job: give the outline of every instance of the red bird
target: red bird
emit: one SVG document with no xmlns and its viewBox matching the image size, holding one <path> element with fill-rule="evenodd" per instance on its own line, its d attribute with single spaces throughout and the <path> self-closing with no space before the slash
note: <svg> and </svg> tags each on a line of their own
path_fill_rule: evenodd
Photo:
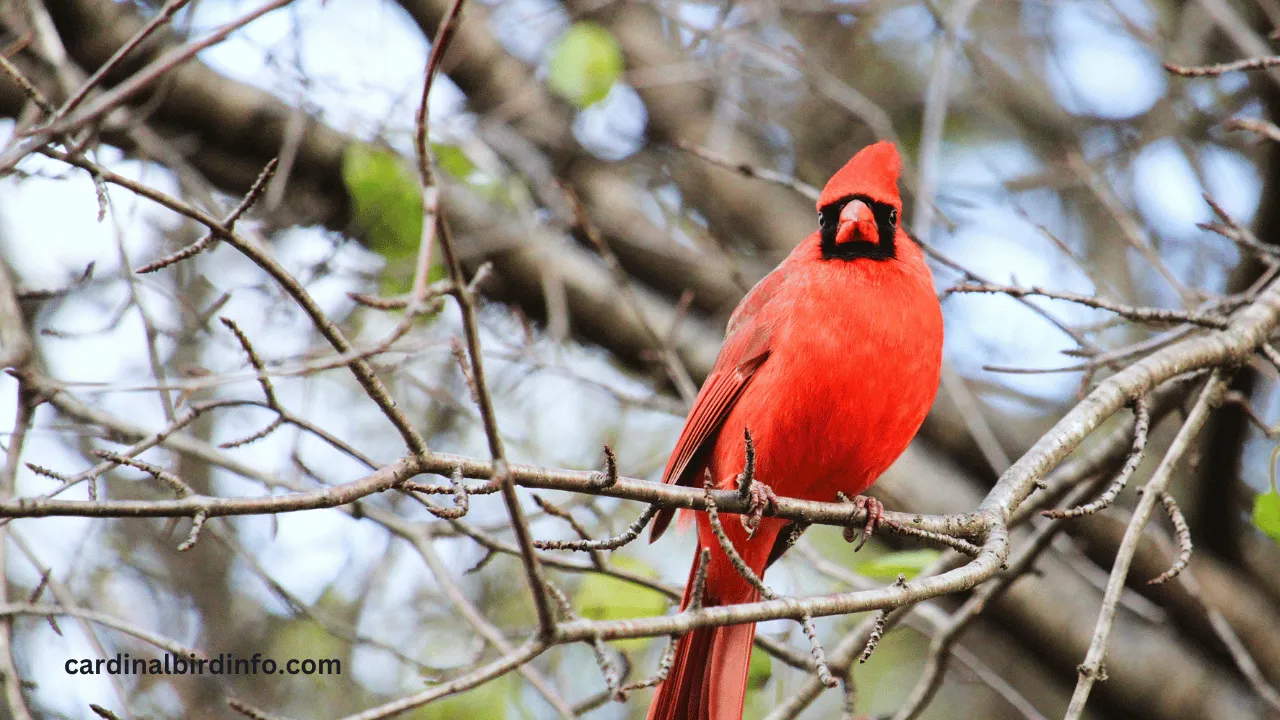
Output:
<svg viewBox="0 0 1280 720">
<path fill-rule="evenodd" d="M 851 497 L 862 493 L 899 457 L 922 424 L 939 385 L 944 326 L 931 275 L 919 247 L 897 226 L 902 204 L 896 184 L 902 163 L 893 144 L 881 141 L 860 151 L 826 183 L 817 204 L 820 227 L 750 291 L 730 318 L 723 348 L 694 405 L 664 473 L 663 482 L 701 487 L 708 473 L 719 488 L 734 488 L 745 463 L 744 429 L 751 433 L 756 451 L 755 479 L 785 497 L 834 502 L 839 491 Z M 671 673 L 658 690 L 647 715 L 650 720 L 739 720 L 742 715 L 755 624 L 698 629 L 679 638 Z M 697 513 L 699 547 L 710 549 L 703 606 L 756 602 L 760 593 L 741 577 L 719 545 L 706 514 Z M 765 517 L 751 534 L 738 521 L 726 520 L 722 525 L 740 555 L 758 576 L 786 549 L 786 520 Z M 657 515 L 650 541 L 660 536 L 672 519 L 672 509 Z M 695 559 L 681 608 L 688 606 L 697 564 Z"/>
</svg>

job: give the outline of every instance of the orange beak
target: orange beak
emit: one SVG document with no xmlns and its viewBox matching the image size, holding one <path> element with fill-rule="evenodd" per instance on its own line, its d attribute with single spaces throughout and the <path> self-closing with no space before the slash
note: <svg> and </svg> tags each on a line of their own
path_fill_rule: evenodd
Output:
<svg viewBox="0 0 1280 720">
<path fill-rule="evenodd" d="M 835 241 L 838 244 L 855 240 L 874 242 L 876 237 L 874 225 L 875 221 L 873 214 L 868 206 L 860 200 L 855 199 L 847 203 L 842 209 L 839 217 Z"/>
</svg>

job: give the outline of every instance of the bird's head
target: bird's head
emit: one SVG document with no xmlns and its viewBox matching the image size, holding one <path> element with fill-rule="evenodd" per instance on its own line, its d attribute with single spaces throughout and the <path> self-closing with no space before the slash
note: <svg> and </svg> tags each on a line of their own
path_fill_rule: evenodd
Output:
<svg viewBox="0 0 1280 720">
<path fill-rule="evenodd" d="M 895 257 L 895 238 L 901 206 L 897 183 L 901 168 L 900 156 L 893 143 L 881 141 L 862 149 L 831 177 L 823 189 L 817 204 L 820 226 L 822 255 L 824 259 L 852 260 L 862 258 L 884 260 Z"/>
</svg>

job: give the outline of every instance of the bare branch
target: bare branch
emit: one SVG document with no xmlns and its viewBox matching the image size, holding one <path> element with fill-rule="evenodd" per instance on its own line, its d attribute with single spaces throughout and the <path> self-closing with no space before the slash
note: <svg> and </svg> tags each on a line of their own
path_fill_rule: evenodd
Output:
<svg viewBox="0 0 1280 720">
<path fill-rule="evenodd" d="M 107 75 L 111 73 L 129 53 L 175 15 L 180 10 L 188 4 L 189 0 L 168 0 L 151 19 L 127 41 L 118 47 L 108 60 L 97 68 L 91 76 L 55 111 L 50 113 L 55 120 L 64 117 L 78 106 L 96 86 L 100 84 Z"/>
<path fill-rule="evenodd" d="M 931 640 L 925 666 L 906 702 L 893 716 L 893 720 L 913 720 L 926 709 L 940 687 L 951 656 L 961 635 L 986 609 L 994 600 L 1019 578 L 1031 571 L 1035 563 L 1066 526 L 1063 518 L 1054 517 L 1053 521 L 1041 524 L 1011 560 L 1005 572 L 980 587 L 938 627 Z M 1075 487 L 1065 500 L 1068 506 L 1084 497 L 1094 488 L 1088 483 Z"/>
<path fill-rule="evenodd" d="M 1222 371 L 1216 371 L 1204 389 L 1156 471 L 1144 487 L 1142 496 L 1127 528 L 1110 575 L 1092 640 L 1085 658 L 1079 669 L 1079 678 L 1065 716 L 1065 720 L 1075 720 L 1080 717 L 1093 685 L 1106 677 L 1104 665 L 1107 644 L 1121 592 L 1124 588 L 1129 568 L 1146 524 L 1158 499 L 1165 493 L 1177 465 L 1189 448 L 1225 389 L 1227 382 Z"/>
</svg>

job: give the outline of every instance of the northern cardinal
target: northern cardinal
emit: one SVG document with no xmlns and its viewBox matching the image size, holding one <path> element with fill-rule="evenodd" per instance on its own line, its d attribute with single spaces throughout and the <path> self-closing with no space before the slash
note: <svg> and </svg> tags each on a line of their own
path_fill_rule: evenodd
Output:
<svg viewBox="0 0 1280 720">
<path fill-rule="evenodd" d="M 941 309 L 921 249 L 897 226 L 902 204 L 896 184 L 902 164 L 894 144 L 881 141 L 860 151 L 826 183 L 817 204 L 820 226 L 746 295 L 730 318 L 720 355 L 698 395 L 664 473 L 663 482 L 702 487 L 707 474 L 719 488 L 735 487 L 745 463 L 744 429 L 752 435 L 756 452 L 755 481 L 786 497 L 835 502 L 839 491 L 851 497 L 864 492 L 906 448 L 924 420 L 939 385 L 943 336 Z M 647 714 L 650 720 L 739 720 L 742 716 L 755 624 L 697 629 L 679 638 L 671 673 L 658 689 Z M 709 550 L 703 606 L 756 602 L 760 593 L 739 574 L 719 545 L 706 513 L 697 513 L 698 546 Z M 738 553 L 758 576 L 786 550 L 786 520 L 764 516 L 752 533 L 730 515 L 722 524 Z M 670 523 L 674 510 L 658 513 L 650 537 L 655 541 Z M 696 554 L 681 609 L 688 606 L 698 562 Z M 881 510 L 870 500 L 872 515 Z"/>
</svg>

